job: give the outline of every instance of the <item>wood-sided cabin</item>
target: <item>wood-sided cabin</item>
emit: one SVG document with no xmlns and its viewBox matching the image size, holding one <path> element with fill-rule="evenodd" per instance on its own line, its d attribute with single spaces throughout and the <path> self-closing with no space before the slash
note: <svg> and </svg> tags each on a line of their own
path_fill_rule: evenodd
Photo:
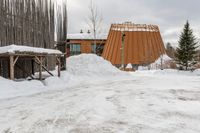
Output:
<svg viewBox="0 0 200 133">
<path fill-rule="evenodd" d="M 77 55 L 83 53 L 94 53 L 98 55 L 100 55 L 102 54 L 105 43 L 106 43 L 107 35 L 102 35 L 102 34 L 94 40 L 92 34 L 84 33 L 79 33 L 77 34 L 68 34 L 67 39 L 67 46 L 66 51 L 67 57 L 74 55 Z M 96 44 L 95 42 L 96 40 Z"/>
</svg>

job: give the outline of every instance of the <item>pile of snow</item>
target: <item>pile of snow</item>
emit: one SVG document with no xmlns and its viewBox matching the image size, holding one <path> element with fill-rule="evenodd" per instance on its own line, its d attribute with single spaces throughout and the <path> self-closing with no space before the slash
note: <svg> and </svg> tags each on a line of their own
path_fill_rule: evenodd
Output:
<svg viewBox="0 0 200 133">
<path fill-rule="evenodd" d="M 128 65 L 127 63 L 126 69 L 132 69 L 133 68 L 131 63 L 129 63 Z"/>
<path fill-rule="evenodd" d="M 119 76 L 126 75 L 126 74 L 115 67 L 109 62 L 103 59 L 103 58 L 93 54 L 81 54 L 83 55 L 74 56 L 67 58 L 67 71 L 63 71 L 61 72 L 61 76 L 60 78 L 56 76 L 52 77 L 50 77 L 41 82 L 41 81 L 34 80 L 30 81 L 24 81 L 18 82 L 6 79 L 0 77 L 0 99 L 11 98 L 22 96 L 30 95 L 34 94 L 51 90 L 55 90 L 64 89 L 74 86 L 79 86 L 89 82 L 106 80 L 110 78 L 111 75 L 114 79 L 114 77 Z M 51 72 L 55 75 L 56 75 L 56 71 Z M 44 72 L 43 75 L 48 75 L 48 74 Z"/>
<path fill-rule="evenodd" d="M 164 54 L 165 55 L 161 55 L 155 62 L 156 63 L 161 63 L 162 60 L 164 62 L 172 60 L 168 55 Z"/>
<path fill-rule="evenodd" d="M 30 52 L 35 53 L 42 54 L 46 53 L 44 54 L 62 54 L 62 52 L 58 50 L 50 49 L 39 48 L 26 46 L 14 45 L 10 45 L 8 46 L 0 47 L 0 54 L 7 53 L 23 52 Z"/>
<path fill-rule="evenodd" d="M 67 71 L 72 74 L 74 75 L 89 76 L 114 76 L 122 73 L 122 71 L 121 71 L 115 67 L 108 61 L 104 60 L 103 58 L 98 56 L 94 54 L 80 54 L 82 55 L 72 56 L 68 58 L 67 59 Z"/>
<path fill-rule="evenodd" d="M 164 54 L 165 55 L 162 55 L 153 63 L 147 66 L 139 66 L 138 70 L 147 70 L 152 69 L 150 70 L 155 69 L 161 69 L 162 66 L 163 70 L 165 68 L 170 68 L 170 64 L 172 61 L 172 60 L 168 55 Z"/>
<path fill-rule="evenodd" d="M 170 68 L 170 63 L 172 60 L 168 55 L 164 54 L 165 55 L 161 55 L 155 62 L 151 64 L 151 68 L 154 69 L 160 69 L 161 67 L 166 68 Z M 162 67 L 161 65 L 162 63 Z"/>
</svg>

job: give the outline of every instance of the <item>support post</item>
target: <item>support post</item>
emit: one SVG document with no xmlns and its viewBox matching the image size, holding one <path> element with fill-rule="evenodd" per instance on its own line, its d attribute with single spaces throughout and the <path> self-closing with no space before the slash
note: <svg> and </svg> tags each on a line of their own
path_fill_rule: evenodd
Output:
<svg viewBox="0 0 200 133">
<path fill-rule="evenodd" d="M 39 66 L 39 80 L 42 80 L 42 57 L 40 55 L 39 60 L 40 60 L 39 63 L 40 63 Z"/>
<path fill-rule="evenodd" d="M 14 80 L 14 56 L 12 55 L 10 55 L 9 59 L 10 57 L 10 79 L 13 80 Z"/>
<path fill-rule="evenodd" d="M 60 57 L 55 58 L 57 59 L 58 69 L 58 77 L 60 77 L 61 73 L 60 75 L 61 65 Z"/>
<path fill-rule="evenodd" d="M 32 75 L 35 75 L 35 73 L 34 69 L 35 71 L 34 66 L 34 59 L 31 60 L 31 64 L 32 68 L 31 66 L 32 71 Z"/>
</svg>

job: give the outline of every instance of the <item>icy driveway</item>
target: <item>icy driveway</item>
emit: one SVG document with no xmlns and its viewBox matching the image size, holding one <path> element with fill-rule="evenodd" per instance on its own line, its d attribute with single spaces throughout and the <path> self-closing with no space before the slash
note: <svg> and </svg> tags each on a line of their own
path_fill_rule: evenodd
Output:
<svg viewBox="0 0 200 133">
<path fill-rule="evenodd" d="M 62 133 L 66 132 L 73 133 L 200 133 L 200 76 L 188 76 L 172 74 L 136 73 L 135 75 L 120 78 L 120 77 L 111 78 L 93 82 L 93 83 L 82 82 L 79 86 L 57 91 L 50 91 L 29 96 L 10 99 L 0 101 L 0 132 L 7 133 Z"/>
</svg>

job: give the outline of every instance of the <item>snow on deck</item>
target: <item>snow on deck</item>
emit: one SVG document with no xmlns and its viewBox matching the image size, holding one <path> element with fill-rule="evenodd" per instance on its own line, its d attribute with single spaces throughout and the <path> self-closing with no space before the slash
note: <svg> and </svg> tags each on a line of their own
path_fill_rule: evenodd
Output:
<svg viewBox="0 0 200 133">
<path fill-rule="evenodd" d="M 43 54 L 62 54 L 62 52 L 58 50 L 50 49 L 40 48 L 27 46 L 13 45 L 8 45 L 10 46 L 6 46 L 0 47 L 0 54 L 6 54 L 4 53 L 15 54 L 16 52 L 20 52 L 23 53 L 21 52 L 28 53 L 26 52 L 30 53 Z"/>
</svg>

